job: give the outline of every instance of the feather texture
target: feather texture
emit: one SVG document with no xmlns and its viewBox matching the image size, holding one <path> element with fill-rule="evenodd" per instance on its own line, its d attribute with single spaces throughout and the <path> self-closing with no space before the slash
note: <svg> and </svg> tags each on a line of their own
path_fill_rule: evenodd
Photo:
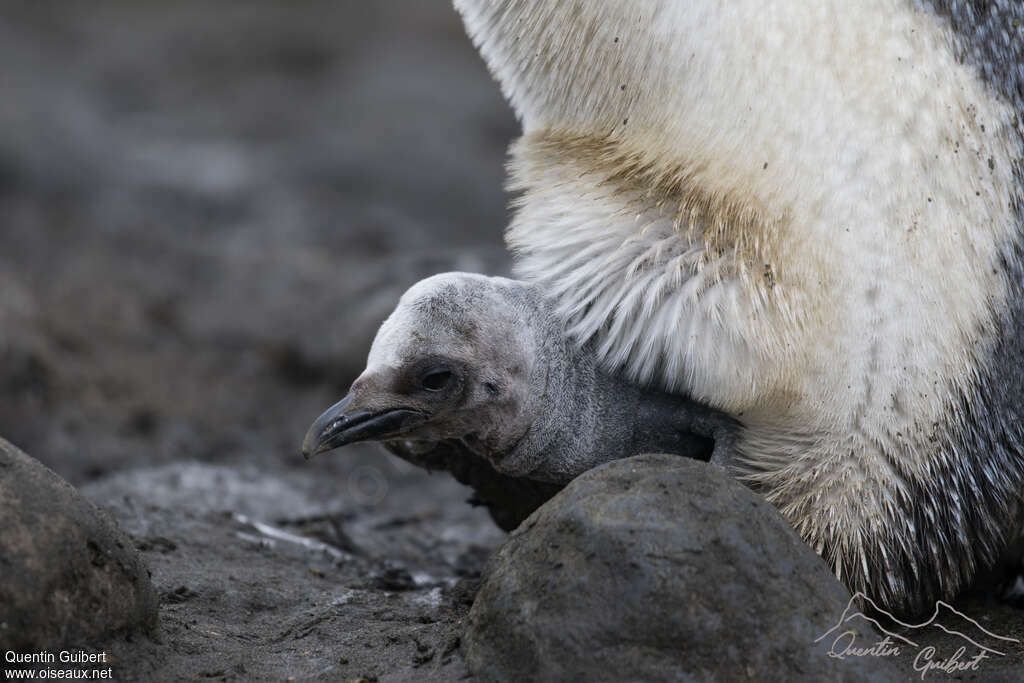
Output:
<svg viewBox="0 0 1024 683">
<path fill-rule="evenodd" d="M 517 258 L 518 275 L 545 286 L 572 338 L 595 349 L 603 366 L 641 383 L 691 395 L 743 421 L 736 472 L 770 499 L 853 590 L 864 589 L 891 606 L 916 609 L 935 597 L 949 597 L 999 551 L 1024 481 L 1020 428 L 1013 397 L 1020 399 L 1024 380 L 1015 369 L 1001 388 L 997 363 L 1020 360 L 1021 297 L 1022 36 L 1009 37 L 1023 11 L 1008 0 L 985 3 L 984 13 L 969 2 L 870 0 L 861 2 L 737 1 L 455 0 L 466 25 L 523 124 L 523 137 L 512 147 L 508 184 L 519 195 L 507 239 Z"/>
</svg>

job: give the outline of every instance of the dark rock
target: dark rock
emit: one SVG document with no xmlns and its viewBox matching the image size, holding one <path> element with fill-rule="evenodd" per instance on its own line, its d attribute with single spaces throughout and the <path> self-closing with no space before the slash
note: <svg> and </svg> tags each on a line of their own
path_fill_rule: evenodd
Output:
<svg viewBox="0 0 1024 683">
<path fill-rule="evenodd" d="M 372 586 L 381 590 L 390 591 L 405 591 L 414 590 L 417 586 L 414 579 L 406 568 L 394 565 L 387 565 L 373 575 L 371 581 Z"/>
<path fill-rule="evenodd" d="M 39 650 L 74 644 L 95 647 L 101 638 L 117 633 L 140 631 L 153 635 L 157 627 L 157 597 L 144 564 L 129 537 L 119 529 L 114 521 L 62 478 L 0 438 L 0 563 L 0 648 L 18 650 Z"/>
<path fill-rule="evenodd" d="M 851 596 L 816 555 L 770 505 L 719 468 L 677 456 L 647 455 L 613 462 L 583 474 L 526 520 L 491 559 L 470 615 L 463 647 L 469 669 L 482 680 L 789 680 L 811 677 L 820 680 L 875 680 L 889 676 L 889 662 L 871 656 L 843 661 L 826 656 L 828 644 L 814 641 L 836 624 Z M 875 643 L 879 638 L 864 630 L 858 643 Z"/>
<path fill-rule="evenodd" d="M 198 593 L 192 590 L 187 586 L 182 585 L 173 590 L 162 592 L 160 596 L 162 602 L 169 604 L 179 604 L 199 597 Z"/>
</svg>

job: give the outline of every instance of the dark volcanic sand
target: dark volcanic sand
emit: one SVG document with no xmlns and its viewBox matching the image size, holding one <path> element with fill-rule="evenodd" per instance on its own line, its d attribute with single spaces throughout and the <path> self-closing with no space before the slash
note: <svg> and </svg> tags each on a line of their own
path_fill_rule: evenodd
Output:
<svg viewBox="0 0 1024 683">
<path fill-rule="evenodd" d="M 372 334 L 408 284 L 445 269 L 504 273 L 509 262 L 500 239 L 506 218 L 502 163 L 516 123 L 446 1 L 204 3 L 108 0 L 85 3 L 4 3 L 0 13 L 0 348 L 0 433 L 109 507 L 145 554 L 161 597 L 162 640 L 91 644 L 114 654 L 117 680 L 456 679 L 465 675 L 458 640 L 478 572 L 502 537 L 484 511 L 464 504 L 470 493 L 443 475 L 429 476 L 372 447 L 357 447 L 306 463 L 297 452 L 306 427 L 360 372 Z M 1023 637 L 1020 612 L 984 603 L 968 603 L 994 632 Z M 1021 661 L 1018 652 L 983 671 L 1013 679 Z"/>
</svg>

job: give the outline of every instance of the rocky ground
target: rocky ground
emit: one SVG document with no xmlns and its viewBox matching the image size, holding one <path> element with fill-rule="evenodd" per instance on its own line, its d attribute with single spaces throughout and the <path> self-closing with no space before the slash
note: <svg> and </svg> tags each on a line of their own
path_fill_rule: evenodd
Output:
<svg viewBox="0 0 1024 683">
<path fill-rule="evenodd" d="M 123 1 L 78 4 L 7 3 L 0 12 L 0 313 L 0 433 L 116 512 L 124 529 L 140 543 L 162 597 L 163 645 L 121 658 L 116 671 L 127 679 L 190 677 L 378 676 L 408 669 L 411 679 L 434 667 L 451 667 L 457 581 L 475 575 L 502 536 L 484 511 L 463 504 L 470 493 L 446 477 L 427 475 L 374 447 L 357 447 L 307 463 L 298 453 L 303 433 L 320 411 L 338 399 L 361 368 L 373 333 L 409 283 L 444 270 L 503 272 L 508 266 L 500 235 L 506 218 L 502 160 L 516 123 L 447 2 L 251 2 L 227 4 Z M 330 544 L 329 550 L 312 549 L 260 533 L 261 523 Z M 313 623 L 305 617 L 317 604 L 329 610 Z"/>
<path fill-rule="evenodd" d="M 298 453 L 303 431 L 360 371 L 372 334 L 408 284 L 445 269 L 503 273 L 509 265 L 500 237 L 506 217 L 502 164 L 516 124 L 447 1 L 339 3 L 326 1 L 218 3 L 105 0 L 87 3 L 5 3 L 0 9 L 0 404 L 0 434 L 49 466 L 113 513 L 148 562 L 161 601 L 159 637 L 86 644 L 111 653 L 117 680 L 453 680 L 467 675 L 460 639 L 484 562 L 505 538 L 483 510 L 464 504 L 470 492 L 443 475 L 430 476 L 372 446 L 357 446 L 306 463 Z M 1020 612 L 989 603 L 970 602 L 992 630 L 1023 638 Z M 989 671 L 1012 681 L 1024 660 L 1016 650 Z"/>
</svg>

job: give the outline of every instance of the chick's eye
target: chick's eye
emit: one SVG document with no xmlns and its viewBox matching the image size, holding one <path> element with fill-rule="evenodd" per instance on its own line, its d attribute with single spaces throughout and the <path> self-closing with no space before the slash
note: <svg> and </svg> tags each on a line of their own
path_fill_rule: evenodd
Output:
<svg viewBox="0 0 1024 683">
<path fill-rule="evenodd" d="M 425 390 L 435 392 L 440 391 L 446 387 L 450 381 L 452 376 L 452 372 L 445 370 L 439 370 L 428 373 L 421 379 L 421 385 Z"/>
</svg>

